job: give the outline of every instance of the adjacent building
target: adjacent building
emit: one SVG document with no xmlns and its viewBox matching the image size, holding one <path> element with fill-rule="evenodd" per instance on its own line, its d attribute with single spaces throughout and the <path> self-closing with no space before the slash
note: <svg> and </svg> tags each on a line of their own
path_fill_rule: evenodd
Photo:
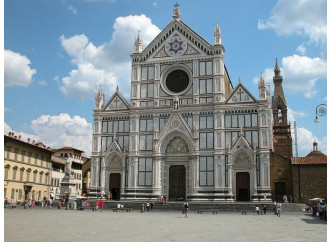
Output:
<svg viewBox="0 0 330 242">
<path fill-rule="evenodd" d="M 9 132 L 9 134 L 4 136 L 4 182 L 4 197 L 7 198 L 11 197 L 14 202 L 23 202 L 28 199 L 39 201 L 46 197 L 50 197 L 51 175 L 51 158 L 53 151 L 40 142 L 37 143 L 28 139 L 27 141 L 23 141 L 20 136 L 15 135 L 13 132 Z"/>
<path fill-rule="evenodd" d="M 91 182 L 89 195 L 94 196 L 111 194 L 113 199 L 152 199 L 164 195 L 171 200 L 184 200 L 247 201 L 271 200 L 270 183 L 270 150 L 272 146 L 272 113 L 269 86 L 260 75 L 257 98 L 247 89 L 240 79 L 234 87 L 225 64 L 225 50 L 219 25 L 215 24 L 213 45 L 211 44 L 181 20 L 179 7 L 176 3 L 173 12 L 173 19 L 149 45 L 143 49 L 141 36 L 138 32 L 134 45 L 134 52 L 131 56 L 131 97 L 129 103 L 118 90 L 106 101 L 101 87 L 96 96 L 94 112 L 94 124 L 91 161 Z"/>
<path fill-rule="evenodd" d="M 90 185 L 91 171 L 91 159 L 86 157 L 82 157 L 83 161 L 82 170 L 83 179 L 82 184 L 82 194 L 89 194 Z"/>
<path fill-rule="evenodd" d="M 309 199 L 317 197 L 322 198 L 327 198 L 327 156 L 318 150 L 318 145 L 316 141 L 314 141 L 313 146 L 313 150 L 305 157 L 292 157 L 291 160 L 292 165 L 293 187 L 293 200 L 296 202 L 300 202 L 307 203 Z"/>
</svg>

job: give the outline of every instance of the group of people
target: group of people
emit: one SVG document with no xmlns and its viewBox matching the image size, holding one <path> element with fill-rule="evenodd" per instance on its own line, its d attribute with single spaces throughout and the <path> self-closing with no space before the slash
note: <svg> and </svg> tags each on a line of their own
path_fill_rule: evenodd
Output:
<svg viewBox="0 0 330 242">
<path fill-rule="evenodd" d="M 283 202 L 286 203 L 292 203 L 293 201 L 292 195 L 287 196 L 286 193 L 283 197 Z"/>
<path fill-rule="evenodd" d="M 164 205 L 168 204 L 167 203 L 167 199 L 165 195 L 164 196 L 160 196 L 162 197 L 156 199 L 155 203 L 160 203 Z"/>
<path fill-rule="evenodd" d="M 266 204 L 262 204 L 260 209 L 259 206 L 256 206 L 255 211 L 256 209 L 256 213 L 259 215 L 260 214 L 266 214 L 267 210 L 266 206 L 264 205 Z"/>
<path fill-rule="evenodd" d="M 98 199 L 95 203 L 95 207 L 94 211 L 98 211 L 102 212 L 104 207 L 104 202 L 101 198 L 99 201 Z"/>
</svg>

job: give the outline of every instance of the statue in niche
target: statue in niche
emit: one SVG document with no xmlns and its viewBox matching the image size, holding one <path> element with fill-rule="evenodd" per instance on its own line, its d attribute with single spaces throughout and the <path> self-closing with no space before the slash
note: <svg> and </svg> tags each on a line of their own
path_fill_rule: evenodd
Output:
<svg viewBox="0 0 330 242">
<path fill-rule="evenodd" d="M 174 105 L 174 110 L 178 110 L 179 108 L 179 99 L 176 95 L 174 98 L 174 103 L 173 101 Z"/>
</svg>

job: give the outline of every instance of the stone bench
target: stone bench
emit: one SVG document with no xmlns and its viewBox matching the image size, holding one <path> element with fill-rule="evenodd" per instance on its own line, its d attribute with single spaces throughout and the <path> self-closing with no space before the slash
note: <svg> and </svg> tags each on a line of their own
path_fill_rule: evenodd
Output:
<svg viewBox="0 0 330 242">
<path fill-rule="evenodd" d="M 218 210 L 214 210 L 210 209 L 211 210 L 196 210 L 197 214 L 203 214 L 203 212 L 212 212 L 213 214 L 217 214 L 218 212 Z"/>
<path fill-rule="evenodd" d="M 130 212 L 131 212 L 131 208 L 113 208 L 113 212 L 123 211 Z"/>
</svg>

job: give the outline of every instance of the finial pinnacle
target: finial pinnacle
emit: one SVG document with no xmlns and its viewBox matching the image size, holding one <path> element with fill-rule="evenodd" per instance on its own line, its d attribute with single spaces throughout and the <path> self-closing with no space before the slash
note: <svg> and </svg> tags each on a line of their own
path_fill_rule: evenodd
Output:
<svg viewBox="0 0 330 242">
<path fill-rule="evenodd" d="M 274 70 L 275 76 L 280 76 L 280 72 L 281 72 L 279 67 L 278 64 L 277 58 L 276 57 L 276 62 Z"/>
<path fill-rule="evenodd" d="M 239 83 L 241 83 L 241 78 L 239 76 Z"/>
<path fill-rule="evenodd" d="M 173 19 L 181 20 L 180 19 L 180 11 L 179 6 L 180 6 L 177 2 L 174 6 L 173 13 L 173 17 L 172 15 Z"/>
<path fill-rule="evenodd" d="M 118 93 L 119 89 L 118 85 L 117 84 L 116 90 Z"/>
</svg>

